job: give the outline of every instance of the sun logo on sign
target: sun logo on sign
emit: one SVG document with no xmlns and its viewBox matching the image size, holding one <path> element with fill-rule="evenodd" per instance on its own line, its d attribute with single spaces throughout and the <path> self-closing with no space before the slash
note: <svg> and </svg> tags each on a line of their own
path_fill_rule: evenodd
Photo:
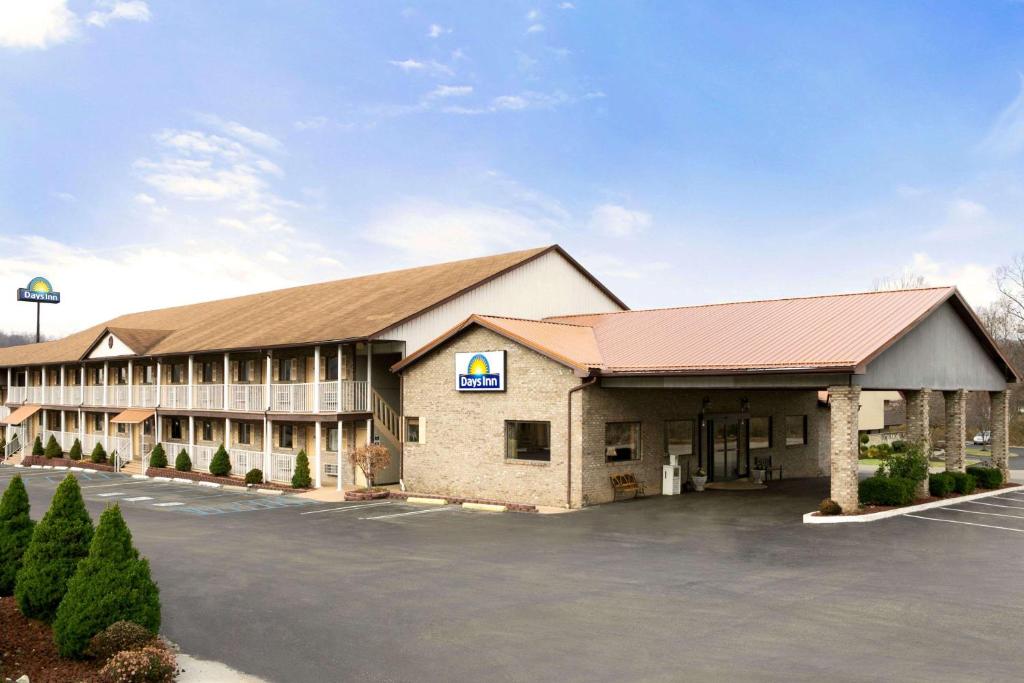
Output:
<svg viewBox="0 0 1024 683">
<path fill-rule="evenodd" d="M 27 289 L 30 291 L 40 293 L 53 293 L 53 288 L 47 279 L 42 277 L 34 277 L 29 283 Z"/>
<path fill-rule="evenodd" d="M 490 374 L 490 366 L 486 357 L 481 354 L 475 354 L 470 360 L 467 367 L 467 374 L 472 375 L 486 375 Z"/>
</svg>

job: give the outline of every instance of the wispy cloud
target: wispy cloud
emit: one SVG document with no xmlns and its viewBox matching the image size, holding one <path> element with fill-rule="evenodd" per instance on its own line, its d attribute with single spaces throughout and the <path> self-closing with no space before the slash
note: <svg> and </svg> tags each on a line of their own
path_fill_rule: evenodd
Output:
<svg viewBox="0 0 1024 683">
<path fill-rule="evenodd" d="M 467 85 L 461 86 L 439 85 L 432 91 L 426 97 L 434 98 L 464 97 L 472 94 L 474 90 L 472 86 Z"/>
<path fill-rule="evenodd" d="M 103 27 L 114 21 L 124 21 L 147 22 L 152 18 L 148 4 L 142 0 L 102 0 L 96 3 L 101 8 L 90 13 L 85 21 L 92 26 Z"/>
<path fill-rule="evenodd" d="M 537 109 L 553 109 L 572 102 L 573 98 L 560 91 L 549 93 L 533 91 L 525 91 L 521 93 L 496 96 L 485 104 L 477 106 L 449 106 L 442 109 L 446 113 L 465 115 L 478 115 L 492 113 L 521 111 Z"/>
<path fill-rule="evenodd" d="M 32 0 L 25 2 L 7 0 L 0 3 L 0 47 L 22 49 L 44 49 L 68 41 L 77 34 L 78 18 L 67 6 L 66 0 Z"/>
<path fill-rule="evenodd" d="M 646 212 L 629 209 L 623 206 L 614 204 L 601 204 L 593 209 L 590 220 L 591 227 L 607 235 L 615 237 L 631 237 L 646 230 L 651 224 L 651 215 Z"/>
<path fill-rule="evenodd" d="M 427 35 L 431 38 L 438 38 L 443 35 L 451 33 L 453 31 L 449 28 L 447 28 L 439 24 L 434 23 L 429 26 Z"/>
<path fill-rule="evenodd" d="M 538 23 L 536 23 L 529 26 L 526 31 L 529 34 L 533 34 L 540 33 L 545 31 L 545 25 Z"/>
<path fill-rule="evenodd" d="M 922 276 L 926 284 L 934 286 L 945 285 L 956 285 L 974 307 L 987 305 L 998 299 L 999 295 L 994 276 L 995 267 L 969 261 L 953 264 L 936 260 L 926 253 L 914 253 L 909 264 L 905 265 L 904 272 Z"/>
<path fill-rule="evenodd" d="M 326 116 L 314 116 L 299 120 L 298 120 L 293 123 L 293 127 L 297 130 L 302 131 L 322 128 L 327 124 L 328 120 Z"/>
<path fill-rule="evenodd" d="M 999 157 L 1007 157 L 1014 156 L 1024 150 L 1024 74 L 1019 74 L 1018 92 L 1014 99 L 999 115 L 991 127 L 986 137 L 980 145 L 981 151 L 988 154 Z"/>
<path fill-rule="evenodd" d="M 454 75 L 454 71 L 450 67 L 435 60 L 421 61 L 410 58 L 403 60 L 390 60 L 389 63 L 403 71 L 409 73 L 417 73 L 415 72 L 450 75 Z"/>
</svg>

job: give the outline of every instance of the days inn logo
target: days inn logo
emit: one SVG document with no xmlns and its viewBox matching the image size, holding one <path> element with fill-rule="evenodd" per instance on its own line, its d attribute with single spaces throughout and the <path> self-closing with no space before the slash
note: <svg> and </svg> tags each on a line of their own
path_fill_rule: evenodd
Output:
<svg viewBox="0 0 1024 683">
<path fill-rule="evenodd" d="M 19 301 L 24 301 L 40 303 L 60 303 L 60 293 L 53 290 L 51 283 L 45 277 L 35 277 L 28 283 L 28 287 L 17 289 L 17 297 Z"/>
<path fill-rule="evenodd" d="M 505 351 L 491 352 L 455 353 L 456 375 L 456 390 L 461 391 L 504 391 L 505 387 L 504 375 L 505 365 Z"/>
</svg>

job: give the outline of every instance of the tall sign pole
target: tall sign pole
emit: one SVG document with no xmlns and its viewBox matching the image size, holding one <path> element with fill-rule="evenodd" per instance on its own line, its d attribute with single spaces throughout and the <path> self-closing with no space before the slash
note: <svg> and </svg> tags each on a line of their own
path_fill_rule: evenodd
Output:
<svg viewBox="0 0 1024 683">
<path fill-rule="evenodd" d="M 17 291 L 17 301 L 32 302 L 37 303 L 36 343 L 41 342 L 41 303 L 56 304 L 60 303 L 60 293 L 53 290 L 52 286 L 46 278 L 40 277 L 34 277 L 25 288 L 19 288 Z"/>
</svg>

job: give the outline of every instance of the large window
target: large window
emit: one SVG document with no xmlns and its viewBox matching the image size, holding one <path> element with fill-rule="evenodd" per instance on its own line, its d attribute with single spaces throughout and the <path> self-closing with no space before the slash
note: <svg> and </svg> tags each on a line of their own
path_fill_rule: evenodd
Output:
<svg viewBox="0 0 1024 683">
<path fill-rule="evenodd" d="M 181 384 L 186 383 L 185 375 L 186 373 L 186 366 L 183 364 L 171 364 L 171 383 L 176 384 Z"/>
<path fill-rule="evenodd" d="M 772 444 L 772 422 L 771 417 L 751 417 L 748 422 L 749 428 L 749 446 L 750 450 L 764 449 L 771 448 Z"/>
<path fill-rule="evenodd" d="M 668 454 L 681 456 L 692 455 L 694 451 L 694 420 L 673 420 L 666 422 L 666 445 Z"/>
<path fill-rule="evenodd" d="M 208 420 L 204 420 L 202 423 L 202 439 L 205 441 L 213 441 L 213 426 L 212 421 Z"/>
<path fill-rule="evenodd" d="M 606 423 L 606 435 L 605 439 L 606 455 L 606 462 L 612 462 L 636 460 L 640 458 L 640 439 L 641 427 L 640 422 L 619 422 L 615 423 Z"/>
<path fill-rule="evenodd" d="M 104 419 L 102 414 L 93 414 L 93 423 L 94 431 L 98 432 L 102 432 L 104 428 Z"/>
<path fill-rule="evenodd" d="M 506 421 L 506 458 L 512 460 L 550 461 L 550 422 L 532 421 Z"/>
<path fill-rule="evenodd" d="M 127 384 L 127 366 L 119 366 L 115 368 L 115 383 L 119 385 Z"/>
<path fill-rule="evenodd" d="M 206 361 L 202 363 L 201 370 L 201 383 L 212 383 L 214 380 L 214 363 L 210 361 Z"/>
<path fill-rule="evenodd" d="M 142 384 L 155 384 L 155 366 L 151 365 L 146 365 L 141 368 L 142 372 Z"/>
<path fill-rule="evenodd" d="M 806 415 L 798 416 L 786 416 L 786 446 L 793 446 L 806 445 L 808 440 L 808 424 Z"/>
<path fill-rule="evenodd" d="M 296 359 L 289 359 L 285 358 L 278 361 L 278 380 L 287 382 L 296 379 L 297 371 L 297 364 Z"/>
<path fill-rule="evenodd" d="M 329 427 L 327 430 L 327 450 L 337 452 L 338 450 L 338 431 L 337 427 Z"/>
<path fill-rule="evenodd" d="M 252 442 L 252 423 L 238 422 L 238 444 L 250 445 Z"/>
<path fill-rule="evenodd" d="M 408 443 L 422 443 L 421 434 L 420 417 L 406 417 L 406 424 L 405 441 Z"/>
<path fill-rule="evenodd" d="M 278 432 L 278 443 L 279 447 L 289 449 L 293 448 L 293 435 L 294 437 L 293 425 L 289 424 L 280 424 Z"/>
<path fill-rule="evenodd" d="M 339 370 L 338 357 L 335 355 L 327 357 L 326 362 L 325 377 L 326 381 L 334 381 L 339 379 Z"/>
</svg>

